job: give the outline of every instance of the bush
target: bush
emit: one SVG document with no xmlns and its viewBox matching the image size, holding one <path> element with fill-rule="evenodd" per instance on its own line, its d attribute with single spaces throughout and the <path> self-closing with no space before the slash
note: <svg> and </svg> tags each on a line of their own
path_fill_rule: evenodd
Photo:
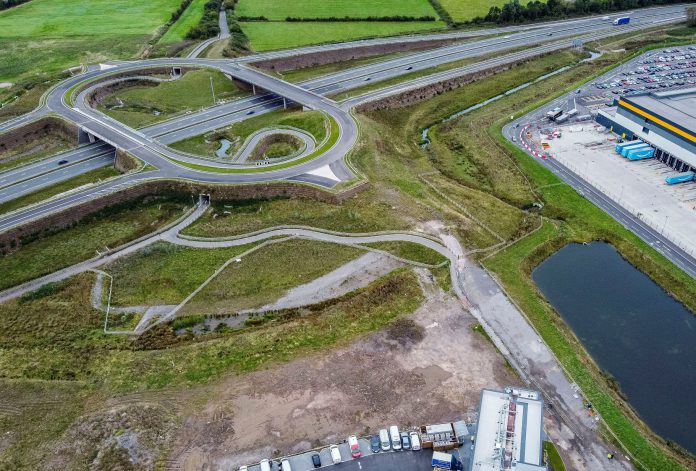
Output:
<svg viewBox="0 0 696 471">
<path fill-rule="evenodd" d="M 187 33 L 186 38 L 195 40 L 212 38 L 216 36 L 220 33 L 219 26 L 219 13 L 223 4 L 223 0 L 209 0 L 204 6 L 204 13 L 198 25 L 191 28 Z"/>
</svg>

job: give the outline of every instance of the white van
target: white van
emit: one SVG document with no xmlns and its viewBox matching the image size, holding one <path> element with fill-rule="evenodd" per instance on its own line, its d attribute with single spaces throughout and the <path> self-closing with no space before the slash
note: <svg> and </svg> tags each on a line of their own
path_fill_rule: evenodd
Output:
<svg viewBox="0 0 696 471">
<path fill-rule="evenodd" d="M 398 427 L 394 425 L 389 428 L 389 433 L 391 440 L 392 448 L 396 451 L 401 450 L 402 447 L 400 435 Z"/>
<path fill-rule="evenodd" d="M 382 451 L 389 451 L 391 448 L 391 443 L 389 434 L 387 430 L 385 429 L 381 429 L 379 433 L 380 440 L 381 446 Z"/>
<path fill-rule="evenodd" d="M 290 463 L 287 459 L 283 459 L 281 462 L 281 471 L 292 471 L 292 469 Z"/>
<path fill-rule="evenodd" d="M 260 471 L 271 471 L 271 467 L 270 463 L 268 459 L 263 459 L 265 460 L 261 460 L 260 465 Z"/>
<path fill-rule="evenodd" d="M 239 469 L 239 471 L 248 471 L 248 468 L 245 464 L 243 467 L 242 465 Z"/>
<path fill-rule="evenodd" d="M 411 450 L 414 451 L 418 451 L 422 448 L 419 434 L 416 432 L 410 432 Z"/>
<path fill-rule="evenodd" d="M 330 448 L 330 453 L 333 464 L 336 464 L 341 463 L 342 460 L 340 452 L 338 445 L 331 445 Z"/>
</svg>

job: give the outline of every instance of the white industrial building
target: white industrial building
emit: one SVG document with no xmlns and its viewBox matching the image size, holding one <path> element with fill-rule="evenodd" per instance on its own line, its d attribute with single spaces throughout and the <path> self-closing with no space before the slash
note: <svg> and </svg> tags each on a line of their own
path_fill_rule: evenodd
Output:
<svg viewBox="0 0 696 471">
<path fill-rule="evenodd" d="M 547 467 L 543 463 L 543 401 L 538 392 L 512 388 L 508 388 L 504 391 L 498 391 L 485 389 L 482 391 L 475 445 L 471 471 L 546 471 Z"/>
</svg>

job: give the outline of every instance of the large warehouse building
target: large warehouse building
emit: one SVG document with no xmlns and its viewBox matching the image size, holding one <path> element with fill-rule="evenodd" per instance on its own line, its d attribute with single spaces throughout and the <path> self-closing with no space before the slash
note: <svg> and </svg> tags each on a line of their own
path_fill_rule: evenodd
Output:
<svg viewBox="0 0 696 471">
<path fill-rule="evenodd" d="M 680 172 L 696 171 L 696 87 L 666 92 L 655 92 L 624 97 L 615 100 L 616 110 L 599 111 L 596 118 L 597 122 L 610 129 L 617 134 L 628 140 L 640 139 L 655 148 L 655 157 Z"/>
<path fill-rule="evenodd" d="M 504 392 L 486 389 L 482 391 L 475 445 L 471 471 L 546 471 L 546 467 L 543 463 L 543 402 L 538 392 L 511 388 L 507 388 Z"/>
</svg>

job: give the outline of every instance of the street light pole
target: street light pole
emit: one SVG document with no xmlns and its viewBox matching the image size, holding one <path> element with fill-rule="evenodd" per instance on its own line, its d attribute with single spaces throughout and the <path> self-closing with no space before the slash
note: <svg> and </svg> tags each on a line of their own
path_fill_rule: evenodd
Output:
<svg viewBox="0 0 696 471">
<path fill-rule="evenodd" d="M 213 82 L 212 76 L 208 77 L 210 78 L 211 94 L 212 92 L 213 105 L 217 104 L 216 103 L 214 91 Z"/>
</svg>

